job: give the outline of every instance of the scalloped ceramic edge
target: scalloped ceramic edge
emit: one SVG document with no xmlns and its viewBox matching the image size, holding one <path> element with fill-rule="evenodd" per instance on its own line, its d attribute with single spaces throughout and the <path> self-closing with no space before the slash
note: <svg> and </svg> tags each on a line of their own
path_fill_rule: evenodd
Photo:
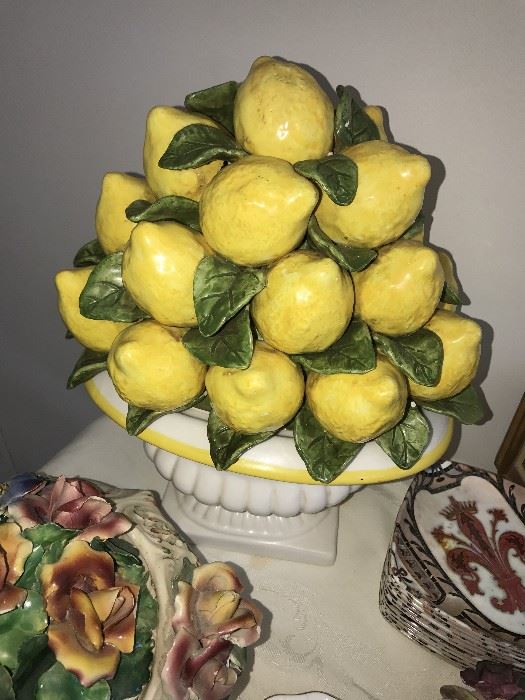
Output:
<svg viewBox="0 0 525 700">
<path fill-rule="evenodd" d="M 366 443 L 356 459 L 331 485 L 360 485 L 399 480 L 417 474 L 440 459 L 451 441 L 454 423 L 451 418 L 437 413 L 425 412 L 432 426 L 432 438 L 421 459 L 410 469 L 404 471 L 394 464 L 375 442 Z M 148 443 L 177 455 L 206 465 L 214 466 L 210 456 L 206 429 L 207 413 L 199 409 L 190 409 L 183 413 L 174 413 L 159 418 L 153 425 L 142 432 L 138 437 Z M 295 448 L 293 438 L 284 432 L 251 449 L 228 470 L 240 474 L 287 482 L 320 485 L 311 478 Z M 125 428 L 127 405 L 117 394 L 107 372 L 101 372 L 84 384 L 86 390 L 96 405 L 121 427 Z"/>
<path fill-rule="evenodd" d="M 127 700 L 171 700 L 171 696 L 164 691 L 161 680 L 161 673 L 168 652 L 172 645 L 174 636 L 171 621 L 175 610 L 174 601 L 173 581 L 179 578 L 186 558 L 195 568 L 200 563 L 173 527 L 163 516 L 156 504 L 154 495 L 148 491 L 120 489 L 92 480 L 88 480 L 101 488 L 103 495 L 108 497 L 115 505 L 115 510 L 124 515 L 135 525 L 132 529 L 120 537 L 137 547 L 146 570 L 150 573 L 149 585 L 150 590 L 158 605 L 158 621 L 154 636 L 153 660 L 150 671 L 150 679 L 139 695 Z"/>
</svg>

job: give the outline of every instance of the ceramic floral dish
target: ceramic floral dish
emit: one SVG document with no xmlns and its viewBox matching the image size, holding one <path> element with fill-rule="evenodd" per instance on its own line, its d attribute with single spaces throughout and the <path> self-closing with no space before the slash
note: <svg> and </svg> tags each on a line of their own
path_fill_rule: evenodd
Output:
<svg viewBox="0 0 525 700">
<path fill-rule="evenodd" d="M 409 637 L 460 666 L 466 667 L 477 661 L 507 662 L 522 672 L 525 668 L 525 488 L 472 467 L 448 462 L 418 476 L 412 483 L 399 511 L 391 544 L 385 561 L 380 592 L 380 608 L 385 618 Z"/>
<path fill-rule="evenodd" d="M 2 486 L 0 502 L 0 697 L 4 700 L 126 700 L 217 700 L 228 697 L 243 667 L 245 647 L 259 639 L 261 618 L 258 608 L 240 595 L 242 587 L 232 568 L 220 562 L 202 565 L 157 507 L 152 492 L 119 489 L 79 479 L 53 478 L 33 474 L 21 476 Z"/>
</svg>

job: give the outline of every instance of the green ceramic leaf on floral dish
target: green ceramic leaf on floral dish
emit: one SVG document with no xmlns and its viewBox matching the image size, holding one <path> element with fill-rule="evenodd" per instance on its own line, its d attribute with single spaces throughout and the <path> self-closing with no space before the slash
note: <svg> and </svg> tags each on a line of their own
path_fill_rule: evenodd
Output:
<svg viewBox="0 0 525 700">
<path fill-rule="evenodd" d="M 23 532 L 24 537 L 33 543 L 33 548 L 32 552 L 26 561 L 23 574 L 18 581 L 17 585 L 24 588 L 29 588 L 40 589 L 39 574 L 39 568 L 42 563 L 53 563 L 59 559 L 66 544 L 78 534 L 78 530 L 68 529 L 64 528 L 54 523 L 47 523 L 30 528 L 25 529 Z"/>
<path fill-rule="evenodd" d="M 8 670 L 4 666 L 0 666 L 0 697 L 3 700 L 16 700 L 12 682 L 11 676 Z"/>
<path fill-rule="evenodd" d="M 84 288 L 79 297 L 79 308 L 82 315 L 90 319 L 107 320 L 130 323 L 148 318 L 147 314 L 138 307 L 123 285 L 122 276 L 122 252 L 118 252 L 108 256 L 93 269 Z"/>
<path fill-rule="evenodd" d="M 158 618 L 158 605 L 150 593 L 144 581 L 139 594 L 136 622 L 134 650 L 129 654 L 122 654 L 117 672 L 114 678 L 109 681 L 111 692 L 111 700 L 125 700 L 139 694 L 143 686 L 150 678 L 150 668 L 153 656 L 153 631 L 157 628 Z"/>
<path fill-rule="evenodd" d="M 110 700 L 111 696 L 110 687 L 106 681 L 99 681 L 88 688 L 84 687 L 75 675 L 64 668 L 61 663 L 57 661 L 53 666 L 40 677 L 35 700 Z"/>
<path fill-rule="evenodd" d="M 409 469 L 418 461 L 429 442 L 431 437 L 431 429 L 427 419 L 415 406 L 409 406 L 404 418 L 394 427 L 375 439 L 377 443 L 400 469 Z"/>
<path fill-rule="evenodd" d="M 368 326 L 363 321 L 355 319 L 350 324 L 341 338 L 324 351 L 292 355 L 292 359 L 302 365 L 305 369 L 322 374 L 353 373 L 367 373 L 376 367 L 376 358 L 375 351 Z"/>
<path fill-rule="evenodd" d="M 363 444 L 343 441 L 327 432 L 314 416 L 306 401 L 294 420 L 294 439 L 296 448 L 306 465 L 308 472 L 312 478 L 323 483 L 329 483 L 342 473 L 348 465 L 356 456 L 362 448 Z"/>
<path fill-rule="evenodd" d="M 190 124 L 177 132 L 159 162 L 159 167 L 174 170 L 193 168 L 209 163 L 215 160 L 234 161 L 248 154 L 235 142 L 231 136 L 221 129 L 201 124 Z"/>
<path fill-rule="evenodd" d="M 147 576 L 138 551 L 132 544 L 118 537 L 102 540 L 96 536 L 90 543 L 91 549 L 108 553 L 113 559 L 118 570 L 119 575 L 128 582 L 141 585 Z"/>
<path fill-rule="evenodd" d="M 227 322 L 215 335 L 208 337 L 203 335 L 198 328 L 192 328 L 183 336 L 182 341 L 185 347 L 198 359 L 206 365 L 217 365 L 227 368 L 245 369 L 250 366 L 254 344 L 249 312 L 246 306 L 232 319 Z"/>
<path fill-rule="evenodd" d="M 96 265 L 107 256 L 99 243 L 98 239 L 90 241 L 80 248 L 76 254 L 73 263 L 75 267 L 82 267 Z"/>
<path fill-rule="evenodd" d="M 239 85 L 236 81 L 228 81 L 187 95 L 184 102 L 185 107 L 189 110 L 203 114 L 207 116 L 227 129 L 230 133 L 234 134 L 233 115 L 234 101 Z"/>
<path fill-rule="evenodd" d="M 267 431 L 258 433 L 250 434 L 241 433 L 234 430 L 222 422 L 216 413 L 212 410 L 208 419 L 207 433 L 210 446 L 210 452 L 212 460 L 216 468 L 220 470 L 226 470 L 233 464 L 250 448 L 271 438 L 278 431 Z"/>
<path fill-rule="evenodd" d="M 333 154 L 320 159 L 299 161 L 294 164 L 294 169 L 303 176 L 315 182 L 328 196 L 336 205 L 347 206 L 353 201 L 358 188 L 358 172 L 356 164 L 347 156 L 340 154 Z"/>
<path fill-rule="evenodd" d="M 425 219 L 424 215 L 421 211 L 414 221 L 404 232 L 401 236 L 401 238 L 408 239 L 414 238 L 416 235 L 420 234 L 424 231 Z"/>
<path fill-rule="evenodd" d="M 457 292 L 452 288 L 452 286 L 445 281 L 440 301 L 444 303 L 451 304 L 456 306 L 462 304 L 461 298 Z"/>
<path fill-rule="evenodd" d="M 241 267 L 231 262 L 215 256 L 206 256 L 201 260 L 196 268 L 193 285 L 193 292 L 195 308 L 199 329 L 202 335 L 211 336 L 218 332 L 223 325 L 237 314 L 266 285 L 266 274 L 264 270 L 256 268 Z"/>
<path fill-rule="evenodd" d="M 363 248 L 356 248 L 339 244 L 331 240 L 322 230 L 314 216 L 309 220 L 307 240 L 313 248 L 332 258 L 342 267 L 350 272 L 359 271 L 365 268 L 374 260 L 377 255 L 375 250 Z"/>
<path fill-rule="evenodd" d="M 129 435 L 137 436 L 142 432 L 157 419 L 170 413 L 179 413 L 193 407 L 205 398 L 206 393 L 204 392 L 195 397 L 190 401 L 180 406 L 176 409 L 170 410 L 153 410 L 139 407 L 128 404 L 128 409 L 126 419 L 126 429 Z"/>
<path fill-rule="evenodd" d="M 48 639 L 47 634 L 40 634 L 27 640 L 20 648 L 18 655 L 18 662 L 17 669 L 13 676 L 13 686 L 15 690 L 17 700 L 35 700 L 38 681 L 41 675 L 54 665 L 56 661 L 55 655 L 48 645 Z"/>
<path fill-rule="evenodd" d="M 380 352 L 387 356 L 389 360 L 411 379 L 417 383 L 426 386 L 435 386 L 440 379 L 443 360 L 443 347 L 442 342 L 438 335 L 428 329 L 423 328 L 409 335 L 393 337 L 374 332 L 373 337 Z"/>
<path fill-rule="evenodd" d="M 6 613 L 0 614 L 0 665 L 5 666 L 12 671 L 16 670 L 18 662 L 18 654 L 23 644 L 29 639 L 43 632 L 48 624 L 48 618 L 44 608 L 43 599 L 38 592 L 30 590 L 23 606 Z"/>
<path fill-rule="evenodd" d="M 428 410 L 450 416 L 457 419 L 464 424 L 474 424 L 480 422 L 484 416 L 484 410 L 483 405 L 475 388 L 471 384 L 468 387 L 458 394 L 450 398 L 431 401 L 419 399 L 415 399 L 418 405 Z"/>
<path fill-rule="evenodd" d="M 107 368 L 107 357 L 108 353 L 98 352 L 86 348 L 75 365 L 67 381 L 67 389 L 71 389 L 87 381 Z"/>
<path fill-rule="evenodd" d="M 154 222 L 170 220 L 175 221 L 188 227 L 196 231 L 200 232 L 199 212 L 199 203 L 186 197 L 171 195 L 162 198 L 152 203 L 145 200 L 136 200 L 129 205 L 126 210 L 126 215 L 128 219 L 136 223 L 143 221 Z"/>
</svg>

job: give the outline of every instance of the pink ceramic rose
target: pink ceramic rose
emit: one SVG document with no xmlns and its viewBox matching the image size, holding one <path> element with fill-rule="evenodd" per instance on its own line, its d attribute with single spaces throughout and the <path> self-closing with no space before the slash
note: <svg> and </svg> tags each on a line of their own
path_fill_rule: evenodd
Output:
<svg viewBox="0 0 525 700">
<path fill-rule="evenodd" d="M 237 679 L 237 673 L 228 661 L 233 645 L 244 647 L 256 642 L 260 635 L 261 612 L 253 603 L 240 597 L 242 586 L 233 569 L 226 564 L 218 562 L 195 568 L 191 585 L 184 582 L 179 582 L 172 625 L 175 633 L 174 643 L 167 657 L 162 674 L 163 685 L 175 700 L 189 700 L 192 691 L 201 700 L 221 700 L 229 695 Z"/>
<path fill-rule="evenodd" d="M 102 496 L 98 488 L 88 481 L 60 476 L 55 482 L 43 480 L 24 496 L 8 505 L 8 513 L 23 529 L 46 523 L 55 523 L 65 528 L 82 530 L 77 538 L 89 542 L 96 537 L 103 539 L 119 536 L 131 528 L 131 523 L 126 517 L 113 511 L 112 505 Z"/>
</svg>

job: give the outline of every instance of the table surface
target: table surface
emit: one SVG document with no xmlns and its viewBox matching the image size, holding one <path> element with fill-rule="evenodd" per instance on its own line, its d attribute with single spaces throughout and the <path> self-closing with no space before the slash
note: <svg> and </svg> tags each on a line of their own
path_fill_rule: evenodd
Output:
<svg viewBox="0 0 525 700">
<path fill-rule="evenodd" d="M 405 637 L 382 618 L 378 606 L 379 585 L 383 563 L 398 509 L 410 482 L 406 481 L 370 486 L 357 493 L 341 506 L 337 561 L 332 567 L 321 567 L 202 547 L 201 554 L 208 561 L 221 560 L 230 562 L 244 570 L 249 581 L 248 590 L 265 611 L 265 622 L 261 641 L 251 656 L 251 663 L 240 688 L 233 697 L 243 700 L 261 700 L 275 694 L 294 694 L 317 690 L 332 694 L 341 700 L 438 700 L 440 685 L 460 684 L 459 669 Z M 107 418 L 101 417 L 91 424 L 41 469 L 50 474 L 93 478 L 122 487 L 154 490 L 162 496 L 167 484 L 146 456 L 140 440 L 129 436 Z"/>
</svg>

